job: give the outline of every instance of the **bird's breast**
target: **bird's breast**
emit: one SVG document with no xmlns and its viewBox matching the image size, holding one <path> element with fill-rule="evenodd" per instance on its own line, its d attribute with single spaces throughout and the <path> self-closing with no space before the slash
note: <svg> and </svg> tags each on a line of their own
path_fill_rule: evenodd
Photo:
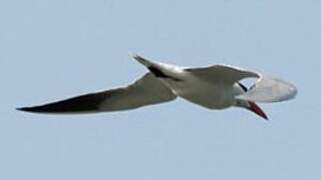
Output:
<svg viewBox="0 0 321 180">
<path fill-rule="evenodd" d="M 230 87 L 224 84 L 212 84 L 205 81 L 199 80 L 197 78 L 193 78 L 189 77 L 187 80 L 179 82 L 167 82 L 176 95 L 181 97 L 191 102 L 202 106 L 207 108 L 214 109 L 222 109 L 227 108 L 233 105 L 233 101 L 234 99 L 232 89 L 233 91 L 232 86 Z"/>
</svg>

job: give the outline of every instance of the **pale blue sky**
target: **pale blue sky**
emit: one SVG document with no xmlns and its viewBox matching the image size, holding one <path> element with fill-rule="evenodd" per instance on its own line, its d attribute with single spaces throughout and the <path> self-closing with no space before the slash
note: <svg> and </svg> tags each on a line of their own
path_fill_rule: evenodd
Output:
<svg viewBox="0 0 321 180">
<path fill-rule="evenodd" d="M 1 82 L 0 123 L 0 179 L 11 180 L 29 179 L 36 180 L 104 179 L 121 180 L 172 180 L 176 179 L 193 180 L 210 180 L 214 179 L 227 180 L 243 179 L 278 180 L 321 180 L 321 146 L 320 142 L 321 132 L 320 72 L 321 68 L 321 0 L 262 0 L 258 1 L 246 0 L 223 0 L 185 1 L 165 0 L 159 1 L 137 0 L 96 0 L 92 1 L 76 0 L 2 0 L 0 4 L 0 78 Z M 161 61 L 174 64 L 200 66 L 218 63 L 225 63 L 262 70 L 296 84 L 299 90 L 299 96 L 293 101 L 276 104 L 262 104 L 271 119 L 269 123 L 249 112 L 239 109 L 230 109 L 223 111 L 210 111 L 181 100 L 166 104 L 120 113 L 107 113 L 79 116 L 53 116 L 29 114 L 15 111 L 15 107 L 38 104 L 93 91 L 110 88 L 131 82 L 147 70 L 128 57 L 128 52 L 136 52 Z"/>
</svg>

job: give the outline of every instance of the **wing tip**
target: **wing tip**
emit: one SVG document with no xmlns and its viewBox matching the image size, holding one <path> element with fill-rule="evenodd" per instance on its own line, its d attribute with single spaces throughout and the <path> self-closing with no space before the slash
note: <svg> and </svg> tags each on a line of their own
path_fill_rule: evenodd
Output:
<svg viewBox="0 0 321 180">
<path fill-rule="evenodd" d="M 20 108 L 15 108 L 16 111 L 25 111 L 25 107 L 18 107 Z"/>
<path fill-rule="evenodd" d="M 130 51 L 129 56 L 136 60 L 141 59 L 143 59 L 142 56 L 141 56 L 136 53 L 131 52 Z"/>
<path fill-rule="evenodd" d="M 143 64 L 146 64 L 146 59 L 141 56 L 137 54 L 133 53 L 132 55 L 131 53 L 131 57 L 137 61 Z"/>
<path fill-rule="evenodd" d="M 29 111 L 30 107 L 17 107 L 19 108 L 15 108 L 15 110 L 20 111 L 25 111 L 23 112 Z"/>
<path fill-rule="evenodd" d="M 142 56 L 135 53 L 130 53 L 131 57 L 135 60 L 142 64 L 143 65 L 147 67 L 153 66 L 154 64 L 155 63 Z"/>
<path fill-rule="evenodd" d="M 18 111 L 24 112 L 35 113 L 42 113 L 46 112 L 41 109 L 43 108 L 35 107 L 19 107 L 15 109 Z"/>
</svg>

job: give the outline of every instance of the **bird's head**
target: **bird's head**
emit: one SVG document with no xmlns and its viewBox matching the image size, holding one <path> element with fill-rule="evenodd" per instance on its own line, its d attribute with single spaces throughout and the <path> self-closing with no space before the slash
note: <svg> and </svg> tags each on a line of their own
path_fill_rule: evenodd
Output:
<svg viewBox="0 0 321 180">
<path fill-rule="evenodd" d="M 268 120 L 268 118 L 264 111 L 254 102 L 240 99 L 235 99 L 235 105 L 236 107 L 240 107 L 248 110 L 258 115 L 266 120 Z M 247 87 L 240 83 L 236 83 L 234 87 L 235 90 L 237 95 L 245 93 L 248 91 Z"/>
</svg>

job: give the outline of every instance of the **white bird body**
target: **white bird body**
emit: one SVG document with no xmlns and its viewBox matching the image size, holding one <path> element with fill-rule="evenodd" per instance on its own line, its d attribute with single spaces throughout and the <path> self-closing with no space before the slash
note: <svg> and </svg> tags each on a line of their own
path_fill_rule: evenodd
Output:
<svg viewBox="0 0 321 180">
<path fill-rule="evenodd" d="M 197 76 L 191 72 L 184 69 L 188 69 L 187 68 L 161 63 L 149 61 L 138 56 L 135 57 L 139 62 L 148 67 L 149 66 L 157 67 L 157 69 L 164 73 L 168 75 L 173 78 L 164 78 L 160 79 L 168 88 L 172 90 L 175 95 L 184 98 L 184 99 L 207 108 L 214 109 L 222 109 L 227 108 L 235 104 L 234 99 L 236 93 L 241 94 L 241 89 L 237 86 L 233 86 L 223 81 L 209 81 L 202 77 Z"/>
<path fill-rule="evenodd" d="M 192 73 L 187 72 L 183 74 L 181 82 L 176 82 L 172 80 L 168 79 L 162 80 L 169 88 L 173 90 L 174 94 L 196 104 L 200 105 L 207 108 L 214 109 L 223 109 L 234 105 L 234 99 L 233 92 L 235 91 L 233 86 L 228 85 L 223 83 L 217 84 L 208 82 L 204 80 L 193 75 Z"/>
<path fill-rule="evenodd" d="M 210 109 L 225 109 L 233 106 L 238 107 L 242 107 L 252 111 L 264 118 L 267 119 L 265 113 L 253 102 L 276 102 L 288 100 L 294 98 L 297 93 L 295 86 L 282 80 L 263 75 L 259 73 L 228 65 L 215 65 L 207 67 L 193 68 L 187 68 L 171 65 L 149 60 L 134 54 L 133 58 L 148 68 L 150 72 L 132 84 L 126 87 L 113 89 L 101 92 L 84 95 L 65 100 L 34 107 L 30 107 L 18 108 L 18 110 L 41 113 L 79 113 L 102 112 L 116 111 L 133 109 L 148 105 L 156 104 L 171 101 L 179 97 L 191 102 Z M 258 78 L 258 81 L 251 87 L 249 91 L 239 81 L 246 78 Z"/>
</svg>

